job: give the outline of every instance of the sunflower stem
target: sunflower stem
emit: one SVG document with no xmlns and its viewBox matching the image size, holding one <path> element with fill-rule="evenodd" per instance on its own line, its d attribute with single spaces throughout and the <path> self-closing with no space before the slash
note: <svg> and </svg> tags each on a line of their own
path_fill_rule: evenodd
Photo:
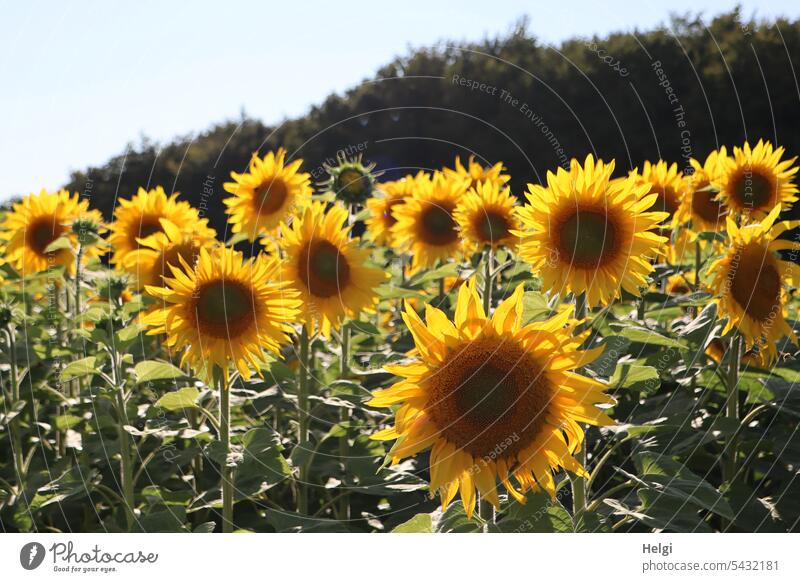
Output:
<svg viewBox="0 0 800 582">
<path fill-rule="evenodd" d="M 586 507 L 586 489 L 587 485 L 586 478 L 582 476 L 573 475 L 571 476 L 573 504 L 573 515 L 577 516 L 585 511 Z M 587 314 L 587 306 L 585 292 L 575 296 L 575 315 L 576 319 L 581 320 L 585 319 Z M 576 451 L 575 456 L 576 460 L 580 466 L 585 468 L 586 464 L 586 438 L 584 438 L 580 448 Z"/>
<path fill-rule="evenodd" d="M 114 386 L 118 434 L 120 445 L 120 478 L 122 486 L 122 496 L 125 501 L 126 522 L 129 531 L 133 531 L 135 523 L 135 515 L 134 511 L 135 503 L 131 455 L 130 438 L 125 428 L 128 424 L 124 388 L 124 382 L 121 377 L 119 361 L 119 355 L 114 344 L 113 332 L 111 320 L 109 319 L 109 332 L 111 340 L 112 378 Z"/>
<path fill-rule="evenodd" d="M 739 422 L 739 408 L 738 387 L 741 345 L 741 338 L 738 332 L 734 330 L 730 342 L 730 349 L 727 374 L 727 395 L 725 413 L 726 418 Z M 723 481 L 730 485 L 735 475 L 736 469 L 736 444 L 735 435 L 730 438 L 727 448 L 727 453 L 724 460 L 723 469 Z"/>
<path fill-rule="evenodd" d="M 223 371 L 215 367 L 215 373 L 219 390 L 220 406 L 219 422 L 220 426 L 220 439 L 225 457 L 221 469 L 221 490 L 223 507 L 222 528 L 222 533 L 231 533 L 233 529 L 233 496 L 234 478 L 233 469 L 228 460 L 231 451 L 230 442 L 230 429 L 231 425 L 230 404 L 230 387 L 226 385 Z"/>
<path fill-rule="evenodd" d="M 493 279 L 492 273 L 493 253 L 491 247 L 486 250 L 484 260 L 484 265 L 485 269 L 484 276 L 483 304 L 484 312 L 488 318 L 491 306 L 491 295 Z"/>
<path fill-rule="evenodd" d="M 700 289 L 700 273 L 702 262 L 702 256 L 700 243 L 699 238 L 695 243 L 695 273 L 694 290 L 697 291 Z"/>
<path fill-rule="evenodd" d="M 298 370 L 299 375 L 298 392 L 298 412 L 299 416 L 298 423 L 299 430 L 298 437 L 298 445 L 302 450 L 307 447 L 309 432 L 309 418 L 308 403 L 309 381 L 308 376 L 310 372 L 309 367 L 309 338 L 307 328 L 304 324 L 299 338 L 300 348 L 300 358 Z M 308 515 L 308 491 L 307 487 L 308 469 L 307 463 L 300 463 L 297 507 L 299 514 Z"/>
<path fill-rule="evenodd" d="M 20 423 L 22 415 L 21 411 L 9 424 L 9 428 L 12 436 L 14 463 L 17 473 L 18 484 L 21 492 L 24 488 L 25 474 L 25 467 L 20 430 Z M 21 399 L 21 394 L 18 377 L 16 361 L 16 350 L 14 332 L 10 325 L 4 330 L 7 336 L 7 342 L 9 349 L 9 360 L 12 394 L 12 405 L 16 405 Z"/>
<path fill-rule="evenodd" d="M 348 442 L 347 427 L 349 420 L 349 410 L 344 407 L 340 407 L 339 412 L 339 420 L 344 434 L 339 440 L 339 455 L 343 470 L 342 483 L 344 488 L 344 480 L 346 476 L 346 469 L 345 458 L 347 457 L 349 444 Z M 350 375 L 350 328 L 346 325 L 342 328 L 341 337 L 341 379 L 347 379 Z M 349 520 L 350 510 L 349 496 L 345 492 L 341 497 L 339 501 L 339 520 Z"/>
</svg>

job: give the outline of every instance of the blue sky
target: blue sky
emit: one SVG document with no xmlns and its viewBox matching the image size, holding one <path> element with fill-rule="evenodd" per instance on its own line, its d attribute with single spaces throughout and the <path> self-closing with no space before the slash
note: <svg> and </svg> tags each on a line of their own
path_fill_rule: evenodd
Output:
<svg viewBox="0 0 800 582">
<path fill-rule="evenodd" d="M 506 31 L 521 15 L 530 15 L 530 30 L 544 42 L 557 43 L 570 37 L 649 28 L 666 21 L 670 13 L 701 12 L 707 17 L 732 8 L 737 2 L 709 0 L 566 2 L 509 0 L 445 2 L 409 0 L 391 4 L 378 1 L 183 2 L 20 2 L 0 1 L 0 199 L 44 188 L 57 188 L 67 180 L 70 171 L 101 163 L 144 134 L 158 142 L 207 128 L 211 123 L 238 117 L 242 109 L 268 123 L 301 115 L 332 92 L 340 92 L 373 75 L 378 67 L 412 47 L 428 46 L 440 40 L 476 40 Z M 782 0 L 769 2 L 741 1 L 745 15 L 799 17 L 800 2 Z"/>
</svg>

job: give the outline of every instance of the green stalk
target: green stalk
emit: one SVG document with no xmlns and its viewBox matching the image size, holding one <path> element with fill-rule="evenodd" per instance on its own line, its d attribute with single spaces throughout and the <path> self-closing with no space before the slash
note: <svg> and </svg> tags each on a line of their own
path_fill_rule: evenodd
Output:
<svg viewBox="0 0 800 582">
<path fill-rule="evenodd" d="M 309 384 L 309 359 L 310 345 L 307 327 L 303 325 L 299 339 L 300 345 L 300 359 L 298 369 L 299 376 L 298 395 L 299 432 L 298 437 L 298 446 L 306 449 L 309 438 L 309 412 L 308 408 Z M 299 473 L 298 496 L 297 508 L 299 513 L 303 515 L 308 515 L 308 489 L 307 485 L 308 473 L 308 467 L 306 463 L 301 463 Z"/>
<path fill-rule="evenodd" d="M 700 290 L 700 273 L 702 262 L 702 258 L 700 242 L 698 239 L 695 243 L 695 282 L 694 287 L 696 291 Z"/>
<path fill-rule="evenodd" d="M 75 290 L 74 311 L 76 320 L 80 316 L 81 310 L 81 257 L 83 249 L 79 243 L 77 250 L 75 281 Z"/>
<path fill-rule="evenodd" d="M 350 375 L 350 330 L 347 326 L 343 326 L 341 334 L 341 379 L 347 379 Z M 339 410 L 339 418 L 340 422 L 343 426 L 345 433 L 339 440 L 339 454 L 343 467 L 343 472 L 345 469 L 345 460 L 348 454 L 349 443 L 348 442 L 347 431 L 344 427 L 349 421 L 349 410 L 342 406 Z M 339 520 L 349 520 L 350 510 L 349 496 L 344 491 L 339 501 Z M 344 474 L 342 480 L 344 483 Z"/>
<path fill-rule="evenodd" d="M 227 460 L 231 450 L 230 443 L 230 428 L 231 424 L 230 405 L 230 389 L 225 383 L 223 371 L 217 368 L 216 371 L 220 402 L 220 415 L 219 419 L 220 429 L 220 438 L 225 457 L 221 469 L 221 489 L 223 506 L 222 533 L 231 533 L 233 529 L 233 497 L 234 477 L 233 468 Z"/>
<path fill-rule="evenodd" d="M 124 388 L 124 383 L 121 376 L 119 355 L 116 349 L 113 333 L 112 319 L 108 319 L 108 331 L 111 345 L 109 346 L 111 351 L 112 374 L 115 396 L 115 404 L 117 419 L 118 436 L 120 443 L 120 478 L 122 486 L 122 492 L 125 503 L 126 522 L 129 531 L 133 531 L 135 520 L 134 508 L 135 506 L 130 439 L 124 427 L 128 424 Z"/>
<path fill-rule="evenodd" d="M 492 274 L 492 269 L 493 255 L 491 247 L 485 252 L 484 261 L 484 265 L 485 269 L 484 276 L 483 306 L 488 318 L 491 306 L 491 295 L 493 279 Z"/>
<path fill-rule="evenodd" d="M 21 412 L 11 422 L 9 428 L 12 436 L 12 440 L 14 451 L 14 462 L 17 473 L 18 484 L 21 492 L 24 488 L 25 474 L 24 454 L 22 447 L 22 440 L 20 432 L 20 422 L 22 417 Z M 5 330 L 7 337 L 9 349 L 10 372 L 12 387 L 12 406 L 21 400 L 21 393 L 19 384 L 16 360 L 16 352 L 14 332 L 9 325 Z"/>
<path fill-rule="evenodd" d="M 734 420 L 738 423 L 739 419 L 739 404 L 738 389 L 739 371 L 741 351 L 741 338 L 737 331 L 734 331 L 731 338 L 727 375 L 727 395 L 725 413 L 726 418 Z M 735 435 L 733 435 L 728 444 L 728 450 L 724 460 L 723 469 L 723 481 L 730 485 L 736 473 L 736 459 L 737 455 L 736 446 Z"/>
<path fill-rule="evenodd" d="M 571 475 L 573 506 L 573 515 L 577 516 L 586 510 L 586 478 L 581 476 Z M 575 317 L 579 320 L 585 319 L 587 312 L 585 292 L 575 296 Z M 575 455 L 576 460 L 582 467 L 586 467 L 586 449 L 587 445 L 586 438 L 584 438 L 582 445 Z"/>
</svg>

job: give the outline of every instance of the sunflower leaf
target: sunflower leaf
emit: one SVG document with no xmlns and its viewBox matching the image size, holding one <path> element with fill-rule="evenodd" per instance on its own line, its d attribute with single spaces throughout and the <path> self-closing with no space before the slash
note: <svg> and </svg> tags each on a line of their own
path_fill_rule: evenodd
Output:
<svg viewBox="0 0 800 582">
<path fill-rule="evenodd" d="M 145 383 L 155 381 L 171 380 L 187 378 L 187 375 L 181 370 L 170 363 L 152 360 L 147 360 L 137 363 L 134 369 L 137 384 Z"/>
</svg>

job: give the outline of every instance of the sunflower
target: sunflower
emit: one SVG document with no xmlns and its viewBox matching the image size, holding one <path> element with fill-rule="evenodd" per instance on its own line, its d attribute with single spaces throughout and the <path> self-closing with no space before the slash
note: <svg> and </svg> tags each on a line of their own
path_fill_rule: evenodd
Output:
<svg viewBox="0 0 800 582">
<path fill-rule="evenodd" d="M 642 183 L 650 186 L 649 194 L 654 194 L 658 197 L 652 207 L 651 211 L 666 212 L 669 216 L 665 222 L 667 226 L 681 206 L 684 189 L 683 176 L 679 171 L 676 162 L 669 165 L 666 161 L 660 160 L 656 164 L 646 161 L 641 175 L 635 169 L 631 174 Z"/>
<path fill-rule="evenodd" d="M 455 160 L 455 169 L 445 168 L 443 170 L 444 176 L 453 181 L 465 183 L 465 190 L 476 188 L 478 184 L 486 182 L 491 182 L 500 187 L 504 186 L 510 179 L 509 175 L 503 174 L 504 166 L 502 162 L 498 162 L 491 166 L 485 167 L 475 161 L 475 155 L 470 155 L 466 168 L 462 163 L 458 155 Z"/>
<path fill-rule="evenodd" d="M 326 192 L 332 192 L 334 197 L 347 205 L 361 205 L 373 195 L 376 183 L 374 171 L 375 167 L 374 163 L 363 165 L 360 156 L 350 159 L 345 155 L 341 153 L 337 157 L 337 165 L 324 164 L 324 169 L 329 173 L 329 179 L 322 185 Z"/>
<path fill-rule="evenodd" d="M 249 166 L 249 172 L 243 174 L 231 173 L 234 182 L 223 183 L 224 190 L 234 195 L 223 200 L 234 233 L 243 232 L 252 243 L 261 235 L 274 231 L 283 221 L 287 221 L 296 208 L 301 208 L 309 202 L 312 191 L 310 184 L 310 175 L 299 171 L 303 159 L 297 159 L 285 165 L 286 150 L 279 148 L 277 152 L 270 152 L 262 159 L 254 153 Z"/>
<path fill-rule="evenodd" d="M 318 329 L 325 338 L 330 335 L 331 328 L 338 329 L 344 316 L 356 318 L 361 311 L 372 310 L 378 301 L 376 288 L 388 275 L 382 270 L 366 266 L 370 254 L 368 249 L 359 248 L 359 238 L 350 238 L 350 228 L 343 226 L 348 217 L 347 210 L 337 204 L 327 210 L 324 203 L 316 201 L 306 208 L 302 216 L 294 220 L 281 239 L 280 244 L 287 257 L 283 260 L 282 280 L 287 281 L 297 290 L 302 301 L 302 316 L 311 335 Z"/>
<path fill-rule="evenodd" d="M 723 335 L 735 327 L 741 332 L 748 350 L 756 349 L 768 363 L 773 361 L 777 355 L 775 344 L 781 337 L 788 337 L 796 341 L 795 335 L 785 319 L 786 287 L 788 283 L 800 281 L 800 268 L 792 262 L 783 260 L 777 252 L 783 250 L 800 251 L 800 243 L 776 238 L 781 234 L 800 225 L 800 221 L 788 221 L 774 224 L 780 213 L 782 207 L 778 204 L 762 222 L 738 227 L 731 217 L 727 217 L 727 230 L 729 241 L 727 253 L 708 268 L 713 275 L 711 286 L 715 293 L 720 315 L 729 318 Z"/>
<path fill-rule="evenodd" d="M 413 194 L 416 181 L 425 179 L 425 174 L 421 172 L 417 177 L 407 176 L 399 180 L 380 183 L 377 189 L 383 192 L 383 196 L 370 198 L 367 202 L 367 207 L 370 213 L 370 217 L 366 219 L 366 226 L 376 244 L 387 245 L 391 246 L 392 242 L 391 228 L 397 221 L 393 213 L 397 206 L 404 203 L 407 198 Z"/>
<path fill-rule="evenodd" d="M 468 516 L 474 512 L 477 488 L 482 498 L 500 507 L 496 483 L 498 477 L 511 496 L 523 503 L 526 490 L 544 490 L 555 499 L 554 471 L 562 467 L 580 476 L 587 473 L 573 455 L 580 448 L 584 433 L 579 423 L 610 425 L 614 423 L 596 404 L 613 404 L 613 399 L 603 392 L 608 386 L 572 371 L 596 359 L 603 349 L 578 350 L 590 332 L 573 335 L 578 321 L 572 319 L 572 306 L 563 306 L 552 319 L 522 326 L 524 289 L 522 285 L 488 317 L 476 292 L 474 279 L 460 287 L 453 322 L 441 311 L 427 304 L 424 323 L 410 305 L 402 315 L 415 341 L 414 360 L 408 363 L 386 366 L 386 371 L 404 378 L 388 389 L 376 391 L 370 405 L 380 407 L 400 405 L 395 414 L 395 425 L 372 436 L 378 440 L 398 439 L 388 454 L 394 464 L 430 447 L 431 490 L 439 492 L 444 509 L 459 491 Z"/>
<path fill-rule="evenodd" d="M 758 220 L 764 217 L 777 205 L 784 206 L 796 201 L 798 189 L 792 179 L 799 167 L 793 165 L 797 158 L 781 161 L 785 150 L 781 147 L 774 149 L 771 143 L 760 140 L 753 149 L 746 141 L 743 148 L 734 147 L 733 157 L 725 160 L 720 181 L 721 194 L 732 209 L 754 220 Z"/>
<path fill-rule="evenodd" d="M 501 188 L 496 182 L 490 181 L 480 182 L 474 189 L 468 191 L 460 200 L 455 210 L 454 217 L 459 226 L 465 248 L 472 252 L 480 250 L 485 246 L 496 248 L 502 246 L 514 246 L 516 238 L 511 232 L 519 229 L 519 222 L 515 210 L 516 199 L 510 192 L 509 188 Z"/>
<path fill-rule="evenodd" d="M 397 222 L 390 230 L 398 253 L 408 252 L 412 255 L 410 274 L 421 268 L 434 266 L 437 261 L 453 258 L 458 259 L 461 255 L 461 242 L 457 223 L 455 219 L 455 209 L 466 188 L 464 181 L 449 179 L 437 172 L 432 177 L 418 180 L 415 186 L 413 195 L 393 211 Z"/>
<path fill-rule="evenodd" d="M 149 327 L 148 335 L 166 334 L 165 345 L 184 351 L 180 365 L 188 363 L 202 378 L 211 379 L 214 365 L 220 367 L 226 376 L 231 362 L 245 379 L 251 376 L 251 366 L 257 370 L 265 364 L 264 350 L 279 355 L 280 345 L 289 342 L 290 323 L 297 319 L 299 303 L 296 295 L 283 284 L 274 282 L 279 270 L 278 260 L 261 255 L 245 261 L 241 253 L 225 247 L 211 249 L 202 248 L 194 269 L 180 257 L 181 268 L 170 266 L 173 277 L 164 277 L 164 286 L 147 286 L 145 291 L 162 302 L 159 308 L 141 317 L 142 323 Z"/>
<path fill-rule="evenodd" d="M 519 216 L 524 227 L 533 231 L 514 233 L 524 237 L 519 251 L 521 258 L 530 263 L 542 278 L 544 288 L 557 292 L 585 293 L 589 307 L 608 303 L 620 294 L 622 289 L 639 296 L 639 288 L 647 286 L 647 277 L 653 270 L 651 262 L 662 250 L 665 239 L 654 232 L 668 215 L 664 212 L 649 211 L 658 197 L 655 193 L 648 194 L 649 186 L 638 183 L 634 177 L 610 180 L 614 167 L 614 161 L 607 164 L 589 154 L 583 167 L 573 158 L 569 172 L 560 167 L 556 175 L 548 171 L 547 186 L 529 185 L 528 199 L 530 203 L 519 210 Z"/>
<path fill-rule="evenodd" d="M 677 273 L 669 276 L 666 282 L 666 293 L 669 295 L 675 295 L 679 296 L 683 295 L 687 295 L 691 293 L 695 290 L 695 276 L 693 272 L 688 272 L 684 273 Z"/>
<path fill-rule="evenodd" d="M 715 187 L 719 182 L 728 159 L 726 147 L 722 147 L 710 153 L 703 164 L 692 158 L 690 162 L 694 172 L 683 179 L 683 194 L 681 204 L 676 214 L 676 224 L 683 224 L 691 222 L 692 229 L 697 232 L 707 231 L 712 232 L 723 230 L 725 223 L 724 217 L 727 213 L 727 205 Z"/>
<path fill-rule="evenodd" d="M 23 276 L 46 271 L 49 267 L 63 266 L 70 275 L 75 273 L 75 251 L 84 233 L 85 225 L 92 225 L 98 235 L 104 230 L 100 212 L 88 209 L 88 200 L 80 200 L 78 193 L 71 194 L 65 190 L 53 193 L 43 189 L 39 194 L 30 194 L 17 203 L 13 204 L 12 210 L 5 215 L 1 237 L 4 242 L 4 259 Z M 100 256 L 105 252 L 104 244 L 91 244 L 81 253 L 84 259 Z M 78 229 L 74 228 L 75 224 L 84 225 Z"/>
<path fill-rule="evenodd" d="M 115 220 L 110 226 L 111 234 L 108 240 L 114 251 L 111 261 L 115 266 L 123 267 L 128 254 L 137 251 L 149 238 L 157 233 L 163 233 L 168 226 L 172 225 L 185 232 L 193 232 L 203 236 L 215 236 L 215 231 L 207 226 L 208 220 L 200 217 L 197 211 L 187 201 L 177 201 L 178 192 L 168 196 L 161 185 L 147 191 L 141 187 L 131 200 L 121 199 L 114 213 Z"/>
<path fill-rule="evenodd" d="M 126 271 L 134 276 L 139 289 L 147 285 L 160 287 L 163 283 L 163 277 L 171 275 L 170 267 L 181 268 L 181 260 L 192 267 L 195 263 L 201 248 L 210 248 L 217 242 L 215 238 L 203 232 L 199 233 L 183 231 L 172 224 L 164 221 L 164 231 L 142 240 L 140 248 L 126 256 L 123 265 Z"/>
</svg>

